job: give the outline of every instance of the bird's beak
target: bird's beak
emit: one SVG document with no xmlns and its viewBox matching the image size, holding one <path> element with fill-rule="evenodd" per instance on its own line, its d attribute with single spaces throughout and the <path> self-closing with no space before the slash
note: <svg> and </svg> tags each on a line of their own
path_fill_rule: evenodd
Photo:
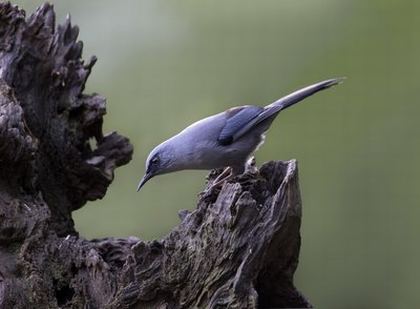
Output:
<svg viewBox="0 0 420 309">
<path fill-rule="evenodd" d="M 151 173 L 146 173 L 143 177 L 139 183 L 137 188 L 137 192 L 141 189 L 146 182 L 153 177 L 153 174 Z"/>
</svg>

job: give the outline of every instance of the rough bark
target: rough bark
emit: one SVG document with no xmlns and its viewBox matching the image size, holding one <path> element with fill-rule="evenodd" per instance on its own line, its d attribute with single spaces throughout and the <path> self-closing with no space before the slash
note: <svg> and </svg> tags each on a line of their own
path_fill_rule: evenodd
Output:
<svg viewBox="0 0 420 309">
<path fill-rule="evenodd" d="M 181 223 L 160 241 L 142 241 L 134 237 L 123 239 L 110 238 L 88 241 L 79 236 L 75 230 L 71 214 L 89 201 L 103 197 L 117 167 L 130 161 L 133 149 L 127 138 L 114 133 L 102 135 L 102 125 L 106 99 L 97 94 L 87 95 L 82 92 L 96 58 L 85 63 L 81 60 L 82 42 L 77 41 L 78 29 L 67 19 L 63 25 L 55 27 L 55 15 L 51 5 L 45 4 L 27 18 L 22 10 L 8 3 L 0 3 L 0 308 L 228 308 L 311 307 L 293 285 L 293 275 L 299 261 L 301 209 L 296 161 L 270 162 L 255 170 L 234 179 L 218 191 L 207 188 L 201 194 L 195 211 L 180 211 Z M 209 183 L 218 174 L 214 170 L 209 177 Z"/>
</svg>

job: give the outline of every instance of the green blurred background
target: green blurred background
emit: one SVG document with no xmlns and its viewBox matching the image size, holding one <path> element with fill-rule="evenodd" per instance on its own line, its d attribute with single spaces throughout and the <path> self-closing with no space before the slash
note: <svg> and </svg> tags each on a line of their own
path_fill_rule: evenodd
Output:
<svg viewBox="0 0 420 309">
<path fill-rule="evenodd" d="M 419 1 L 354 0 L 192 1 L 52 1 L 57 12 L 57 22 L 61 23 L 69 11 L 74 23 L 80 26 L 80 37 L 85 43 L 84 56 L 97 55 L 99 60 L 88 83 L 87 92 L 98 92 L 108 98 L 105 131 L 117 130 L 130 138 L 136 149 L 130 165 L 117 169 L 115 179 L 104 199 L 90 204 L 73 214 L 78 230 L 86 238 L 135 235 L 143 239 L 160 238 L 178 223 L 177 210 L 195 207 L 196 196 L 204 186 L 206 172 L 184 172 L 152 179 L 138 195 L 135 188 L 144 171 L 144 162 L 150 149 L 194 121 L 232 106 L 247 104 L 266 104 L 295 89 L 323 79 L 339 76 L 348 76 L 344 84 L 319 94 L 284 112 L 273 125 L 266 143 L 258 153 L 256 161 L 296 158 L 299 162 L 304 214 L 302 230 L 303 240 L 296 284 L 317 308 L 385 308 L 418 307 L 420 303 L 419 262 L 420 175 L 419 112 L 420 34 Z M 43 1 L 15 1 L 29 13 Z"/>
</svg>

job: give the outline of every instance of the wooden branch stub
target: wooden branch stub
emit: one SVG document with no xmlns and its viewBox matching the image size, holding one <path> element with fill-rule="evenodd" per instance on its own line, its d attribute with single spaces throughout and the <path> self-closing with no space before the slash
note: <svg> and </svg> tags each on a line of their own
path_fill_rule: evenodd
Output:
<svg viewBox="0 0 420 309">
<path fill-rule="evenodd" d="M 259 173 L 242 175 L 232 183 L 225 184 L 220 192 L 213 192 L 207 187 L 201 196 L 196 210 L 185 215 L 180 225 L 160 242 L 138 243 L 133 247 L 133 264 L 125 267 L 125 271 L 135 278 L 134 285 L 132 280 L 129 286 L 120 293 L 120 299 L 130 300 L 130 304 L 137 304 L 138 308 L 166 306 L 177 308 L 256 308 L 258 304 L 260 308 L 299 307 L 310 307 L 309 303 L 296 289 L 293 284 L 293 275 L 298 263 L 300 240 L 299 232 L 301 213 L 301 204 L 299 192 L 296 161 L 292 160 L 287 162 L 270 162 L 263 165 Z"/>
<path fill-rule="evenodd" d="M 0 77 L 3 87 L 2 95 L 13 96 L 12 103 L 16 110 L 20 110 L 17 126 L 21 128 L 9 141 L 3 140 L 4 146 L 18 138 L 28 139 L 27 143 L 32 144 L 33 158 L 31 163 L 37 171 L 37 176 L 31 185 L 34 190 L 40 189 L 44 194 L 44 198 L 51 204 L 56 204 L 63 212 L 76 210 L 84 205 L 88 200 L 94 200 L 103 197 L 113 177 L 113 171 L 116 167 L 130 162 L 133 149 L 127 138 L 114 133 L 104 137 L 102 133 L 102 124 L 105 111 L 105 98 L 97 94 L 89 95 L 83 94 L 84 86 L 97 58 L 93 57 L 86 64 L 81 58 L 83 43 L 77 40 L 79 30 L 77 26 L 72 26 L 68 16 L 64 24 L 55 28 L 55 14 L 51 5 L 46 3 L 25 20 L 25 13 L 9 3 L 1 3 L 0 12 Z M 5 119 L 11 120 L 16 118 L 14 110 L 2 108 L 2 114 Z M 3 147 L 1 156 L 14 156 L 16 152 L 14 148 Z M 96 150 L 91 148 L 89 139 L 94 139 L 97 144 Z M 17 160 L 26 165 L 28 160 Z M 17 182 L 18 187 L 24 185 Z"/>
<path fill-rule="evenodd" d="M 0 308 L 238 308 L 311 307 L 308 302 L 293 286 L 293 275 L 299 261 L 301 207 L 296 160 L 271 162 L 225 183 L 220 192 L 211 188 L 211 183 L 220 171 L 213 171 L 194 211 L 180 211 L 181 223 L 160 241 L 143 241 L 135 237 L 85 240 L 75 231 L 71 213 L 91 200 L 103 197 L 113 178 L 114 169 L 130 161 L 133 149 L 127 138 L 115 133 L 103 135 L 102 126 L 106 100 L 98 94 L 87 95 L 82 92 L 96 58 L 85 64 L 81 58 L 82 44 L 77 38 L 79 29 L 68 20 L 56 28 L 52 5 L 45 4 L 27 18 L 22 10 L 6 2 L 0 2 Z M 90 147 L 89 139 L 96 140 L 96 147 Z"/>
</svg>

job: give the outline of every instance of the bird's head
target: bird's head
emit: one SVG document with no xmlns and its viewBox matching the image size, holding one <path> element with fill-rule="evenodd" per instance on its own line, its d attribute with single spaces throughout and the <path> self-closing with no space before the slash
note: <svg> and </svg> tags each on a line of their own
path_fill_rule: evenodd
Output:
<svg viewBox="0 0 420 309">
<path fill-rule="evenodd" d="M 172 148 L 169 144 L 165 142 L 159 145 L 152 150 L 149 155 L 146 161 L 146 167 L 145 165 L 146 172 L 145 174 L 139 183 L 137 189 L 138 192 L 146 182 L 155 176 L 171 172 L 175 170 L 175 166 L 176 160 L 174 160 L 174 152 Z"/>
</svg>

